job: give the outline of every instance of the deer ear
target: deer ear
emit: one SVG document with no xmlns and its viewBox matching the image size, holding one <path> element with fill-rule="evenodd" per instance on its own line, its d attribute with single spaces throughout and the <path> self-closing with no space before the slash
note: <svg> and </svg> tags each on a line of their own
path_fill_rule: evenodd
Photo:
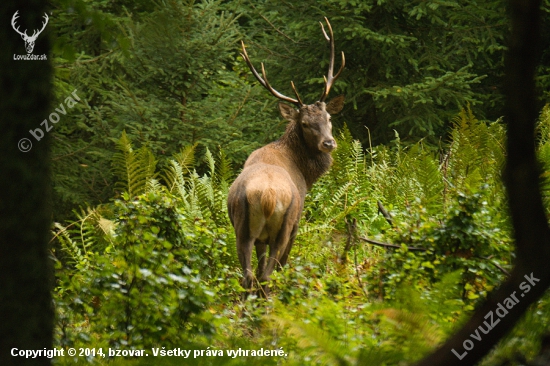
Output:
<svg viewBox="0 0 550 366">
<path fill-rule="evenodd" d="M 298 119 L 299 112 L 292 107 L 284 103 L 280 102 L 279 102 L 278 106 L 281 114 L 283 118 L 289 121 L 297 121 Z"/>
<path fill-rule="evenodd" d="M 343 94 L 334 98 L 327 103 L 326 107 L 326 111 L 330 114 L 335 114 L 341 111 L 343 107 L 345 98 Z"/>
</svg>

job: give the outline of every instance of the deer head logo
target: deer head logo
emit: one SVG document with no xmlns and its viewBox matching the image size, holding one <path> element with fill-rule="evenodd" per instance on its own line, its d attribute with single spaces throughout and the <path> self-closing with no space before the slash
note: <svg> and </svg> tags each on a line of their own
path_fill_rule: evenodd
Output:
<svg viewBox="0 0 550 366">
<path fill-rule="evenodd" d="M 44 16 L 45 20 L 45 23 L 44 21 L 42 27 L 39 31 L 35 30 L 34 31 L 31 37 L 27 35 L 27 29 L 23 32 L 19 31 L 19 27 L 16 25 L 16 21 L 19 16 L 17 10 L 12 18 L 11 24 L 14 30 L 19 34 L 20 34 L 25 43 L 25 46 L 27 53 L 32 53 L 34 48 L 35 42 L 38 36 L 45 28 L 47 24 L 49 19 L 46 12 Z"/>
</svg>

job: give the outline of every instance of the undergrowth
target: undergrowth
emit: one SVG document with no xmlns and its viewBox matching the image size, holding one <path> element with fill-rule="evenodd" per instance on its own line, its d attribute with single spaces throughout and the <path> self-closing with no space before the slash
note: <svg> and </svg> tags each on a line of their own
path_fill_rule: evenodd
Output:
<svg viewBox="0 0 550 366">
<path fill-rule="evenodd" d="M 490 123 L 478 120 L 466 109 L 455 120 L 449 139 L 436 148 L 421 143 L 406 146 L 397 135 L 391 145 L 364 149 L 345 127 L 340 131 L 332 169 L 315 184 L 307 197 L 299 232 L 288 266 L 273 275 L 272 295 L 268 300 L 251 296 L 243 302 L 234 233 L 226 213 L 227 190 L 235 174 L 223 149 L 213 155 L 208 148 L 202 158 L 196 157 L 197 145 L 187 146 L 170 159 L 158 162 L 146 145 L 136 150 L 125 133 L 121 135 L 112 171 L 119 179 L 117 196 L 111 203 L 75 213 L 77 219 L 67 224 L 55 223 L 52 250 L 56 271 L 55 301 L 57 309 L 56 346 L 72 347 L 152 350 L 157 347 L 221 351 L 225 356 L 200 357 L 200 365 L 261 364 L 407 365 L 419 359 L 447 338 L 505 277 L 513 265 L 513 246 L 504 190 L 500 177 L 505 158 L 504 128 L 499 121 Z M 484 365 L 501 364 L 504 360 L 531 359 L 537 354 L 540 337 L 545 333 L 550 304 L 545 297 L 485 361 Z M 539 123 L 539 155 L 543 162 L 545 179 L 550 169 L 550 116 L 546 107 Z M 238 350 L 283 349 L 285 357 L 228 356 L 225 351 Z M 152 359 L 116 360 L 89 358 L 78 361 L 106 364 L 151 364 Z M 155 358 L 154 364 L 197 364 L 197 359 Z M 195 168 L 198 161 L 209 169 L 200 175 Z M 73 358 L 59 359 L 56 363 L 73 363 Z"/>
</svg>

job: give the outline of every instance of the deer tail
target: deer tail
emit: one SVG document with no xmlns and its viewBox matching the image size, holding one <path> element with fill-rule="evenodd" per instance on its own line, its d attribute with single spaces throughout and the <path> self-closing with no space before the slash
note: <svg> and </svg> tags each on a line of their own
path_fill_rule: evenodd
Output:
<svg viewBox="0 0 550 366">
<path fill-rule="evenodd" d="M 266 219 L 268 219 L 274 213 L 277 201 L 277 196 L 275 190 L 272 188 L 267 188 L 262 192 L 261 196 L 261 200 L 260 200 L 262 211 Z"/>
</svg>

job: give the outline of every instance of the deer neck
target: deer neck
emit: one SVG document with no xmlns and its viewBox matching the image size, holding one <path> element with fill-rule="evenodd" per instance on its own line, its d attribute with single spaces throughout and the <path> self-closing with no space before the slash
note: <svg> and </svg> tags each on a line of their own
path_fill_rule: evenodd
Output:
<svg viewBox="0 0 550 366">
<path fill-rule="evenodd" d="M 332 158 L 330 154 L 318 150 L 314 150 L 308 147 L 301 130 L 296 123 L 290 122 L 287 126 L 285 133 L 277 142 L 278 145 L 288 151 L 288 155 L 298 168 L 305 179 L 308 192 L 319 177 L 328 171 L 332 163 Z"/>
</svg>

